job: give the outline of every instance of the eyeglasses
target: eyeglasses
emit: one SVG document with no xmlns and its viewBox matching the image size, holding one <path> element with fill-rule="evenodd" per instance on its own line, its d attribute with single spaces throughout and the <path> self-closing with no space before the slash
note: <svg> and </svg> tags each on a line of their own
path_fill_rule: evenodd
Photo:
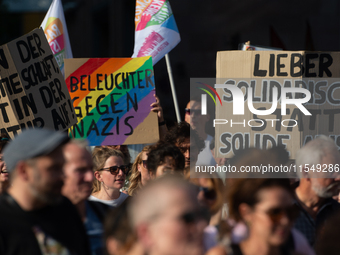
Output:
<svg viewBox="0 0 340 255">
<path fill-rule="evenodd" d="M 4 174 L 9 173 L 7 170 L 1 170 L 1 174 Z"/>
<path fill-rule="evenodd" d="M 129 167 L 126 165 L 122 165 L 120 166 L 113 166 L 106 168 L 104 168 L 97 171 L 108 171 L 113 175 L 117 175 L 119 172 L 120 169 L 125 175 L 127 175 L 129 171 Z"/>
<path fill-rule="evenodd" d="M 193 109 L 185 108 L 185 113 L 189 115 L 191 114 L 195 114 L 194 113 L 196 114 L 194 115 L 201 114 L 201 109 Z"/>
<path fill-rule="evenodd" d="M 143 167 L 146 169 L 147 169 L 147 160 L 142 160 Z"/>
<path fill-rule="evenodd" d="M 216 191 L 214 189 L 203 187 L 199 187 L 199 191 L 203 191 L 204 195 L 204 198 L 208 200 L 215 200 L 217 196 Z"/>
<path fill-rule="evenodd" d="M 279 223 L 285 214 L 288 218 L 288 219 L 292 221 L 296 219 L 299 214 L 299 211 L 296 206 L 293 205 L 285 208 L 272 208 L 265 212 L 269 217 L 272 221 L 274 223 Z"/>
</svg>

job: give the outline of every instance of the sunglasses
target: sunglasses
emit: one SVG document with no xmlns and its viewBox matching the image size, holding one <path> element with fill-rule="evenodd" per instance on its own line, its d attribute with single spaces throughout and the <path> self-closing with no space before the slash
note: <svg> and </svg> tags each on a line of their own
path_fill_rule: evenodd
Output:
<svg viewBox="0 0 340 255">
<path fill-rule="evenodd" d="M 191 224 L 196 222 L 200 219 L 204 218 L 202 210 L 197 210 L 199 211 L 189 211 L 182 214 L 181 214 L 178 218 L 186 224 Z"/>
<path fill-rule="evenodd" d="M 126 165 L 122 165 L 120 166 L 113 166 L 106 168 L 104 168 L 97 171 L 108 171 L 113 175 L 117 175 L 119 172 L 120 169 L 125 175 L 127 175 L 129 171 L 129 167 Z"/>
<path fill-rule="evenodd" d="M 185 113 L 189 115 L 192 114 L 196 113 L 195 114 L 195 115 L 200 114 L 201 114 L 201 110 L 199 109 L 193 109 L 185 108 Z"/>
<path fill-rule="evenodd" d="M 142 160 L 143 167 L 146 169 L 147 169 L 147 160 Z"/>
<path fill-rule="evenodd" d="M 208 188 L 204 187 L 199 187 L 199 191 L 203 191 L 204 195 L 204 198 L 208 200 L 215 200 L 217 196 L 216 191 L 213 189 Z"/>
<path fill-rule="evenodd" d="M 284 208 L 273 208 L 265 212 L 269 217 L 272 221 L 273 223 L 277 223 L 281 221 L 281 220 L 285 215 L 287 216 L 289 220 L 293 221 L 294 220 L 298 217 L 299 213 L 299 211 L 297 207 L 293 205 L 293 206 L 288 207 Z"/>
</svg>

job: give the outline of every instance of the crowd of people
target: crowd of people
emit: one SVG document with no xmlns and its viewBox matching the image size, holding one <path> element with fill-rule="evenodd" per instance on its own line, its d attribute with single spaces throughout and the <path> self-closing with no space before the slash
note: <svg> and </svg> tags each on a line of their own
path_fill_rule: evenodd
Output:
<svg viewBox="0 0 340 255">
<path fill-rule="evenodd" d="M 200 116 L 200 103 L 196 98 L 187 103 L 186 120 L 167 131 L 158 100 L 152 107 L 159 116 L 161 140 L 156 144 L 145 146 L 132 162 L 126 145 L 88 147 L 86 141 L 70 139 L 67 134 L 46 129 L 27 129 L 13 139 L 4 134 L 0 135 L 0 254 L 61 254 L 84 255 L 88 254 L 133 255 L 217 255 L 242 254 L 246 255 L 307 254 L 337 254 L 340 248 L 337 239 L 339 231 L 337 225 L 340 221 L 340 206 L 338 199 L 340 188 L 340 173 L 335 171 L 320 173 L 313 171 L 301 171 L 297 178 L 277 178 L 246 175 L 241 178 L 233 179 L 210 175 L 190 178 L 190 168 L 198 162 L 202 165 L 231 164 L 237 168 L 244 166 L 292 164 L 285 149 L 280 147 L 264 150 L 253 148 L 242 151 L 228 162 L 213 155 L 213 138 L 205 132 L 204 125 L 210 116 Z M 333 140 L 322 135 L 301 147 L 296 156 L 296 165 L 302 166 L 325 165 L 330 168 L 340 164 L 340 154 Z"/>
</svg>

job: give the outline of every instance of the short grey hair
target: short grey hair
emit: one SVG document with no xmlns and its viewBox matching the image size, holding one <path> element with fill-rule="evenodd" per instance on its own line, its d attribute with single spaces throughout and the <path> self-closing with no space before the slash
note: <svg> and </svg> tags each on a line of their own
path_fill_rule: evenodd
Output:
<svg viewBox="0 0 340 255">
<path fill-rule="evenodd" d="M 296 161 L 298 177 L 302 178 L 302 174 L 299 167 L 301 164 L 302 166 L 306 164 L 312 165 L 321 164 L 323 159 L 326 155 L 333 155 L 337 157 L 339 157 L 338 147 L 336 146 L 335 142 L 331 138 L 324 135 L 320 135 L 315 139 L 309 142 L 298 151 L 296 155 Z"/>
</svg>

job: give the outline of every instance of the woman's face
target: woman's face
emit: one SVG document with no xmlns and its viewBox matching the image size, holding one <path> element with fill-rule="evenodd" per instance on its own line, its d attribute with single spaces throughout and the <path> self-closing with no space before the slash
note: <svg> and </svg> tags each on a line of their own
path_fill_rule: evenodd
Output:
<svg viewBox="0 0 340 255">
<path fill-rule="evenodd" d="M 146 165 L 146 161 L 148 157 L 147 156 L 147 152 L 142 152 L 141 158 L 141 162 L 142 163 L 138 164 L 138 170 L 141 174 L 142 178 L 141 177 L 142 181 L 142 184 L 145 185 L 146 183 L 150 178 L 148 170 Z"/>
<path fill-rule="evenodd" d="M 99 172 L 101 176 L 102 180 L 107 187 L 113 189 L 121 189 L 124 185 L 126 176 L 123 171 L 119 169 L 119 171 L 117 175 L 113 175 L 108 171 L 104 170 Z M 112 156 L 107 159 L 103 168 L 105 169 L 114 166 L 120 166 L 124 165 L 123 159 L 121 157 L 117 156 Z"/>
<path fill-rule="evenodd" d="M 259 202 L 249 212 L 244 218 L 248 224 L 250 237 L 253 235 L 262 238 L 267 243 L 273 246 L 278 246 L 284 243 L 288 237 L 293 224 L 293 220 L 296 211 L 293 206 L 293 199 L 290 193 L 281 187 L 272 187 L 270 188 L 266 188 L 259 191 Z"/>
<path fill-rule="evenodd" d="M 0 182 L 4 182 L 8 181 L 9 177 L 9 173 L 7 172 L 7 168 L 5 163 L 2 159 L 2 154 L 0 154 Z M 2 171 L 6 171 L 6 173 L 2 173 Z"/>
<path fill-rule="evenodd" d="M 216 200 L 216 192 L 213 187 L 212 181 L 208 178 L 200 178 L 198 179 L 199 185 L 199 192 L 197 197 L 199 202 L 202 206 L 206 206 L 209 208 L 214 205 L 214 204 Z"/>
</svg>

